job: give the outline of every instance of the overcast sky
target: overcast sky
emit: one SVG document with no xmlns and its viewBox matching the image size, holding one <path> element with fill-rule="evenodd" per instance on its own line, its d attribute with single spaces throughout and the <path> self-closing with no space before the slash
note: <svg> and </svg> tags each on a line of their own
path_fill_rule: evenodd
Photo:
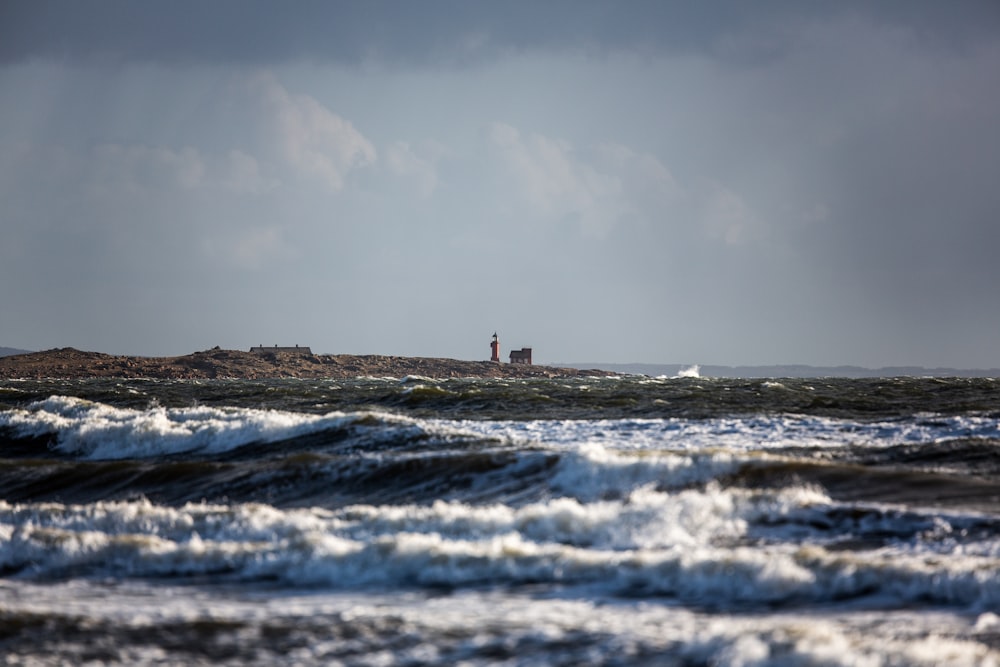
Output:
<svg viewBox="0 0 1000 667">
<path fill-rule="evenodd" d="M 60 2 L 5 0 L 0 10 L 0 345 L 30 349 L 68 346 L 117 354 L 174 355 L 212 347 L 309 344 L 316 352 L 488 358 L 490 337 L 497 331 L 503 351 L 532 345 L 536 361 L 1000 367 L 1000 2 L 978 2 L 433 2 Z"/>
</svg>

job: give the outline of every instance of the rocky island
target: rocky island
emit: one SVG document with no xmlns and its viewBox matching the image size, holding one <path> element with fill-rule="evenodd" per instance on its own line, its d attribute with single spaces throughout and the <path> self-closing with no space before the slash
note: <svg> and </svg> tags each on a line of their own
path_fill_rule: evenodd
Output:
<svg viewBox="0 0 1000 667">
<path fill-rule="evenodd" d="M 174 357 L 122 356 L 64 348 L 0 357 L 0 379 L 81 378 L 224 379 L 330 378 L 337 379 L 361 377 L 401 377 L 416 375 L 439 379 L 471 377 L 484 378 L 542 378 L 588 376 L 611 376 L 617 373 L 599 370 L 583 370 L 536 365 L 499 363 L 487 361 L 465 361 L 453 359 L 378 355 L 320 355 L 283 351 L 251 352 L 217 348 Z"/>
</svg>

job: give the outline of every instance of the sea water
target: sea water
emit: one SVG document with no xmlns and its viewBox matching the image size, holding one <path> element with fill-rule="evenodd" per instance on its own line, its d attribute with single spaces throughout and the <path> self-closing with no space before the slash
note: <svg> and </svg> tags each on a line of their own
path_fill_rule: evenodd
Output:
<svg viewBox="0 0 1000 667">
<path fill-rule="evenodd" d="M 0 654 L 5 664 L 385 664 L 1000 665 L 1000 386 L 991 379 L 757 380 L 634 377 L 531 380 L 434 380 L 410 377 L 332 381 L 5 381 L 0 384 Z"/>
</svg>

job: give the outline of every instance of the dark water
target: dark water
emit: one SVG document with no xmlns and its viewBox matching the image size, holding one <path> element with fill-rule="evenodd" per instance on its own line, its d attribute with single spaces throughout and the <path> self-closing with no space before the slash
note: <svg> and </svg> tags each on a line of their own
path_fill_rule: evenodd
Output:
<svg viewBox="0 0 1000 667">
<path fill-rule="evenodd" d="M 711 380 L 707 379 L 433 380 L 408 378 L 341 381 L 7 381 L 0 385 L 0 653 L 8 663 L 454 664 L 996 664 L 1000 621 L 1000 388 L 992 379 Z"/>
</svg>

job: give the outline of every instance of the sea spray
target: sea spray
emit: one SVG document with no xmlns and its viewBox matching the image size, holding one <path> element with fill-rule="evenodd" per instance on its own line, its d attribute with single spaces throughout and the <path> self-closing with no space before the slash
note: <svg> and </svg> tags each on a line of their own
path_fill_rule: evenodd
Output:
<svg viewBox="0 0 1000 667">
<path fill-rule="evenodd" d="M 989 382 L 910 379 L 758 381 L 637 377 L 616 379 L 271 381 L 267 382 L 20 381 L 5 388 L 0 410 L 0 644 L 9 662 L 253 664 L 413 662 L 423 664 L 552 663 L 887 664 L 996 664 L 994 611 L 1000 604 L 1000 463 L 1000 400 Z"/>
</svg>

